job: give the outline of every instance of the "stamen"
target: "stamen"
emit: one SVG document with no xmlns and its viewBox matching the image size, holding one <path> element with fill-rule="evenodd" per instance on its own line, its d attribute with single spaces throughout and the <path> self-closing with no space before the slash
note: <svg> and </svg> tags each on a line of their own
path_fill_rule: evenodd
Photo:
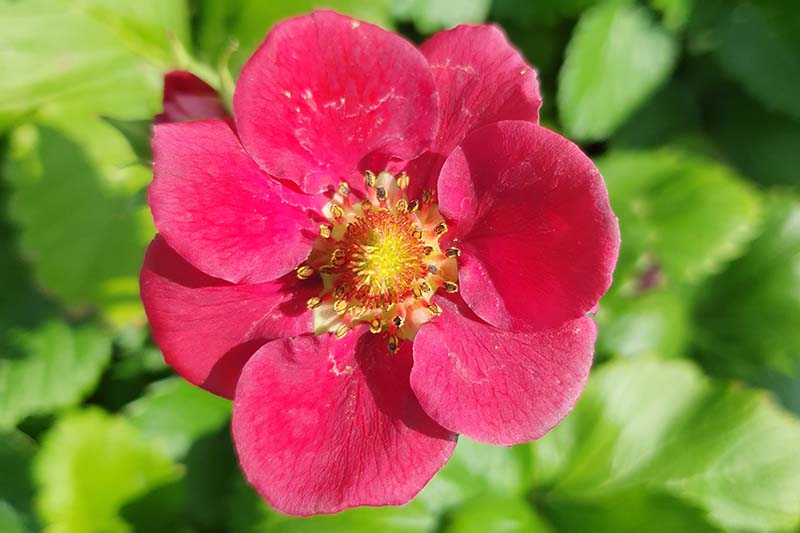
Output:
<svg viewBox="0 0 800 533">
<path fill-rule="evenodd" d="M 444 279 L 456 277 L 456 264 L 448 259 L 460 257 L 460 250 L 454 247 L 440 248 L 439 237 L 449 230 L 435 204 L 436 194 L 434 189 L 425 189 L 417 199 L 411 200 L 405 195 L 410 183 L 409 175 L 403 172 L 395 176 L 385 170 L 377 174 L 366 170 L 363 175 L 368 194 L 353 200 L 353 191 L 346 181 L 339 182 L 335 190 L 336 196 L 327 206 L 328 222 L 319 225 L 319 235 L 308 261 L 297 266 L 295 273 L 298 279 L 305 280 L 319 273 L 323 288 L 319 295 L 308 299 L 305 306 L 319 314 L 319 333 L 331 332 L 340 340 L 360 323 L 368 324 L 371 333 L 384 335 L 390 352 L 398 353 L 401 340 L 411 340 L 424 323 L 442 314 L 442 307 L 429 301 L 438 289 L 451 293 L 459 291 L 458 282 Z"/>
<path fill-rule="evenodd" d="M 335 332 L 335 336 L 337 339 L 341 339 L 347 335 L 349 331 L 347 324 L 342 323 L 344 324 L 339 325 Z"/>
<path fill-rule="evenodd" d="M 347 309 L 347 300 L 343 300 L 339 299 L 341 300 L 336 300 L 334 303 L 333 308 L 337 315 L 343 315 Z"/>
<path fill-rule="evenodd" d="M 410 178 L 405 172 L 401 172 L 396 179 L 397 185 L 400 190 L 405 190 L 408 186 L 410 182 Z"/>
<path fill-rule="evenodd" d="M 399 342 L 398 338 L 394 335 L 390 335 L 388 339 L 388 347 L 390 352 L 394 354 L 398 351 L 399 347 Z"/>
<path fill-rule="evenodd" d="M 431 302 L 428 306 L 428 310 L 432 316 L 437 317 L 435 316 L 440 316 L 443 312 L 443 311 L 439 305 L 435 303 Z"/>
<path fill-rule="evenodd" d="M 459 287 L 456 283 L 448 281 L 443 282 L 443 289 L 449 293 L 454 293 L 458 292 Z"/>
<path fill-rule="evenodd" d="M 331 263 L 335 266 L 341 266 L 346 262 L 346 257 L 344 251 L 340 249 L 335 249 L 331 257 Z"/>
<path fill-rule="evenodd" d="M 310 266 L 306 265 L 302 265 L 296 268 L 296 274 L 297 278 L 301 280 L 305 280 L 309 278 L 313 275 L 314 271 Z"/>
<path fill-rule="evenodd" d="M 344 211 L 342 207 L 336 204 L 332 205 L 330 210 L 333 217 L 333 218 L 338 220 L 343 218 L 344 216 Z"/>
</svg>

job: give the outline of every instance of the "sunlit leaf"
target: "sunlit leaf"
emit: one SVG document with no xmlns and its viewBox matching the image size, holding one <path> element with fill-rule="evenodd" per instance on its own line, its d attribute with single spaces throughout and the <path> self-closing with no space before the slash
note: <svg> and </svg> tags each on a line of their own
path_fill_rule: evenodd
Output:
<svg viewBox="0 0 800 533">
<path fill-rule="evenodd" d="M 558 105 L 562 122 L 568 134 L 579 140 L 598 140 L 606 138 L 667 79 L 675 63 L 677 50 L 673 37 L 657 25 L 644 8 L 624 3 L 609 2 L 584 11 L 567 49 L 559 80 Z"/>
<path fill-rule="evenodd" d="M 127 502 L 179 477 L 182 471 L 163 454 L 157 444 L 144 439 L 128 421 L 121 417 L 108 415 L 96 408 L 64 416 L 45 437 L 35 464 L 35 473 L 38 486 L 38 509 L 49 533 L 129 532 L 133 530 L 118 515 L 120 508 Z"/>
</svg>

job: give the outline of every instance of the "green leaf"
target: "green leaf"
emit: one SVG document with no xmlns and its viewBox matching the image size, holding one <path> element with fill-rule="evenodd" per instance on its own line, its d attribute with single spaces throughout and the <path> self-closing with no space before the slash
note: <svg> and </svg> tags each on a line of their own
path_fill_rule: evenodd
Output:
<svg viewBox="0 0 800 533">
<path fill-rule="evenodd" d="M 616 276 L 618 283 L 640 284 L 640 275 L 654 269 L 661 272 L 665 282 L 694 283 L 720 269 L 723 264 L 740 254 L 744 245 L 754 236 L 760 216 L 760 199 L 756 191 L 727 168 L 712 161 L 666 150 L 648 152 L 613 152 L 598 161 L 598 165 L 606 180 L 613 208 L 620 219 L 622 246 Z"/>
<path fill-rule="evenodd" d="M 230 58 L 232 71 L 238 72 L 263 40 L 273 25 L 287 18 L 307 13 L 316 8 L 327 8 L 386 27 L 391 27 L 391 0 L 296 0 L 292 2 L 281 2 L 257 0 L 234 0 L 227 2 L 219 2 L 215 0 L 199 0 L 198 5 L 198 25 L 196 41 L 200 54 L 214 65 L 230 51 L 232 41 L 239 45 Z"/>
<path fill-rule="evenodd" d="M 48 413 L 75 404 L 93 390 L 111 356 L 111 342 L 106 334 L 94 326 L 71 327 L 59 320 L 50 319 L 29 329 L 13 329 L 7 332 L 0 344 L 0 401 L 4 408 L 0 411 L 0 427 L 11 427 L 29 415 Z"/>
<path fill-rule="evenodd" d="M 588 10 L 582 15 L 567 49 L 559 80 L 558 104 L 562 121 L 569 135 L 580 140 L 598 140 L 607 138 L 621 124 L 667 79 L 675 63 L 677 50 L 673 37 L 655 23 L 644 8 L 624 3 L 608 2 Z"/>
<path fill-rule="evenodd" d="M 683 29 L 689 21 L 695 0 L 650 0 L 651 5 L 662 13 L 665 27 L 671 30 L 675 31 Z"/>
<path fill-rule="evenodd" d="M 34 488 L 31 469 L 31 465 L 35 450 L 35 445 L 31 439 L 19 431 L 2 431 L 0 435 L 0 472 L 4 473 L 0 479 L 0 531 L 32 531 L 35 527 L 35 521 L 33 509 Z"/>
<path fill-rule="evenodd" d="M 113 127 L 124 136 L 140 163 L 147 165 L 151 164 L 152 160 L 152 152 L 150 144 L 152 128 L 152 120 L 122 120 L 109 117 L 102 117 L 104 121 Z"/>
<path fill-rule="evenodd" d="M 555 526 L 558 533 L 641 533 L 674 533 L 679 532 L 702 533 L 721 533 L 722 530 L 710 524 L 701 510 L 692 507 L 678 499 L 667 494 L 653 493 L 638 490 L 627 493 L 622 493 L 608 497 L 602 497 L 595 501 L 566 500 L 557 498 L 549 498 L 544 501 L 544 514 Z"/>
<path fill-rule="evenodd" d="M 233 489 L 229 516 L 231 520 L 229 530 L 235 533 L 265 533 L 278 530 L 284 533 L 315 533 L 321 531 L 328 533 L 370 533 L 377 531 L 388 533 L 423 533 L 436 531 L 438 522 L 435 514 L 416 501 L 401 507 L 363 507 L 349 510 L 333 515 L 321 515 L 308 518 L 293 518 L 274 512 L 242 478 L 238 478 Z"/>
<path fill-rule="evenodd" d="M 3 59 L 4 74 L 0 80 L 0 130 L 14 120 L 35 111 L 49 113 L 54 110 L 69 109 L 73 112 L 94 112 L 119 118 L 136 119 L 152 116 L 159 106 L 162 72 L 175 63 L 173 51 L 179 43 L 186 44 L 188 35 L 188 13 L 185 0 L 145 0 L 134 2 L 119 2 L 112 0 L 27 0 L 23 2 L 4 0 L 0 3 L 0 49 L 4 50 Z"/>
<path fill-rule="evenodd" d="M 629 358 L 651 356 L 657 356 L 668 358 L 683 356 L 690 340 L 691 327 L 689 306 L 684 295 L 677 291 L 660 289 L 627 296 L 615 290 L 603 298 L 597 317 L 599 333 L 597 347 L 598 351 L 609 355 Z"/>
<path fill-rule="evenodd" d="M 790 194 L 774 194 L 767 197 L 765 205 L 765 218 L 761 234 L 752 244 L 745 255 L 732 264 L 700 293 L 695 313 L 697 328 L 697 356 L 710 372 L 718 375 L 747 379 L 757 379 L 766 371 L 773 370 L 800 378 L 800 200 Z"/>
<path fill-rule="evenodd" d="M 117 515 L 123 505 L 157 487 L 179 478 L 182 471 L 164 455 L 158 444 L 145 440 L 131 424 L 122 417 L 109 415 L 98 409 L 89 409 L 64 416 L 46 435 L 35 464 L 35 474 L 38 486 L 38 508 L 43 521 L 48 525 L 47 530 L 55 533 L 128 532 L 132 529 Z"/>
<path fill-rule="evenodd" d="M 445 466 L 422 491 L 415 499 L 435 512 L 441 513 L 459 506 L 482 495 L 489 495 L 514 497 L 523 495 L 530 485 L 530 456 L 527 446 L 505 447 L 491 446 L 460 437 L 453 455 Z"/>
<path fill-rule="evenodd" d="M 600 503 L 613 495 L 642 491 L 665 492 L 705 511 L 712 522 L 723 528 L 753 531 L 789 530 L 800 524 L 800 464 L 796 460 L 796 449 L 800 448 L 800 421 L 781 411 L 765 394 L 706 380 L 689 362 L 636 360 L 610 363 L 594 373 L 577 407 L 569 417 L 534 446 L 538 477 L 543 493 L 550 497 Z"/>
<path fill-rule="evenodd" d="M 217 431 L 228 422 L 231 410 L 231 402 L 194 386 L 180 378 L 171 378 L 153 384 L 145 395 L 127 406 L 126 413 L 135 426 L 146 436 L 162 444 L 170 457 L 177 459 L 185 456 L 193 442 L 204 436 Z"/>
<path fill-rule="evenodd" d="M 93 390 L 111 356 L 111 341 L 103 331 L 91 325 L 69 325 L 60 318 L 58 309 L 33 288 L 26 265 L 17 257 L 15 244 L 5 222 L 0 219 L 0 294 L 4 295 L 0 301 L 0 406 L 0 428 L 13 426 L 30 415 L 45 414 L 75 404 Z"/>
<path fill-rule="evenodd" d="M 657 148 L 701 130 L 701 118 L 700 105 L 691 87 L 685 83 L 673 80 L 652 95 L 650 99 L 633 113 L 615 133 L 612 139 L 613 146 L 617 148 L 636 149 Z"/>
<path fill-rule="evenodd" d="M 794 2 L 770 1 L 759 4 L 745 1 L 733 8 L 726 8 L 714 29 L 718 44 L 713 55 L 724 70 L 754 97 L 758 99 L 767 107 L 800 119 L 800 103 L 797 97 L 797 89 L 800 85 L 800 40 L 797 35 L 800 30 L 800 15 Z"/>
<path fill-rule="evenodd" d="M 419 33 L 428 34 L 444 28 L 449 28 L 464 23 L 478 24 L 484 21 L 488 14 L 492 0 L 442 0 L 435 2 L 424 0 L 396 0 L 392 3 L 393 15 L 400 20 L 412 20 Z"/>
<path fill-rule="evenodd" d="M 150 169 L 137 163 L 137 157 L 122 135 L 98 118 L 64 116 L 22 126 L 13 132 L 9 156 L 3 169 L 10 188 L 9 215 L 21 231 L 19 247 L 31 262 L 38 282 L 61 300 L 72 310 L 79 312 L 89 307 L 99 307 L 111 322 L 119 324 L 143 321 L 144 315 L 138 293 L 138 273 L 146 246 L 154 232 L 143 194 L 137 194 L 150 182 Z"/>
<path fill-rule="evenodd" d="M 450 518 L 449 526 L 445 528 L 445 533 L 483 533 L 487 531 L 499 533 L 550 533 L 554 530 L 538 516 L 523 499 L 509 499 L 493 497 L 482 497 L 468 503 L 456 511 Z"/>
<path fill-rule="evenodd" d="M 761 183 L 769 185 L 794 185 L 800 183 L 800 150 L 795 149 L 800 145 L 800 120 L 795 120 L 787 116 L 766 110 L 755 101 L 745 96 L 732 84 L 719 84 L 710 88 L 707 100 L 704 104 L 706 123 L 722 153 L 742 174 Z M 717 98 L 720 93 L 726 94 L 726 98 Z"/>
</svg>

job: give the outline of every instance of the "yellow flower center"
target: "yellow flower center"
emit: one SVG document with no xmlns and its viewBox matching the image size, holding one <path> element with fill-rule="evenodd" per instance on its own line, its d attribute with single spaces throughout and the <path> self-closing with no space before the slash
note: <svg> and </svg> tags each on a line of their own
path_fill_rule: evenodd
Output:
<svg viewBox="0 0 800 533">
<path fill-rule="evenodd" d="M 420 199 L 409 201 L 404 192 L 410 180 L 405 174 L 394 176 L 386 171 L 376 175 L 368 171 L 365 175 L 367 194 L 358 201 L 352 201 L 349 185 L 342 183 L 324 212 L 329 222 L 320 226 L 320 235 L 307 262 L 296 268 L 299 279 L 307 279 L 319 272 L 323 285 L 322 293 L 308 300 L 307 306 L 315 311 L 315 330 L 317 334 L 332 332 L 340 339 L 360 323 L 367 322 L 373 334 L 386 334 L 389 351 L 397 351 L 401 339 L 412 340 L 421 325 L 441 313 L 441 308 L 429 300 L 440 287 L 449 292 L 457 291 L 457 248 L 442 250 L 437 240 L 448 230 L 435 204 L 433 191 L 425 191 Z"/>
</svg>

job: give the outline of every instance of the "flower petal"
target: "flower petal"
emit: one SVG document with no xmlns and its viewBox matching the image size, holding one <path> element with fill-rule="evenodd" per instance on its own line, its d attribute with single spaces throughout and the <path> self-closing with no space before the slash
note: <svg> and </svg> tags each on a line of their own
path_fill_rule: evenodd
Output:
<svg viewBox="0 0 800 533">
<path fill-rule="evenodd" d="M 313 331 L 312 314 L 305 306 L 305 301 L 320 289 L 307 282 L 300 283 L 293 275 L 273 282 L 250 285 L 233 285 L 202 273 L 180 257 L 160 236 L 156 236 L 148 249 L 140 277 L 141 293 L 156 344 L 160 347 L 168 364 L 189 381 L 219 395 L 231 398 L 242 367 L 249 357 L 267 341 L 285 336 L 304 334 Z"/>
<path fill-rule="evenodd" d="M 507 37 L 499 27 L 490 25 L 461 25 L 451 30 L 439 32 L 422 44 L 421 50 L 428 60 L 439 93 L 440 117 L 438 132 L 430 150 L 411 163 L 406 170 L 412 178 L 411 185 L 421 188 L 434 188 L 440 169 L 446 158 L 471 130 L 490 123 L 505 120 L 523 120 L 538 122 L 538 112 L 542 102 L 536 70 L 527 65 L 523 57 L 508 41 Z"/>
<path fill-rule="evenodd" d="M 234 96 L 234 113 L 238 131 L 247 150 L 264 170 L 274 176 L 294 181 L 306 192 L 319 192 L 353 177 L 361 160 L 376 153 L 411 160 L 427 148 L 434 134 L 438 118 L 436 89 L 425 59 L 414 46 L 400 37 L 376 26 L 327 11 L 316 11 L 310 15 L 290 19 L 275 26 L 264 43 L 243 68 Z M 361 187 L 361 180 L 355 180 L 350 186 Z"/>
<path fill-rule="evenodd" d="M 164 77 L 163 112 L 153 119 L 156 124 L 172 122 L 182 122 L 214 118 L 228 118 L 229 114 L 216 90 L 191 72 L 177 70 L 168 72 Z"/>
<path fill-rule="evenodd" d="M 165 239 L 179 254 L 205 273 L 228 281 L 254 283 L 275 279 L 289 272 L 306 258 L 311 248 L 314 226 L 310 218 L 297 203 L 303 201 L 302 195 L 293 192 L 263 173 L 242 148 L 233 132 L 222 120 L 211 120 L 186 123 L 156 125 L 153 142 L 154 152 L 154 180 L 149 189 L 149 200 L 156 227 Z"/>
<path fill-rule="evenodd" d="M 408 382 L 411 360 L 410 344 L 406 343 L 396 355 L 388 353 L 385 337 L 371 334 L 363 327 L 340 341 L 329 335 L 319 337 L 305 336 L 271 342 L 263 347 L 246 365 L 236 392 L 233 414 L 233 434 L 242 467 L 248 479 L 271 506 L 282 512 L 295 515 L 335 512 L 358 505 L 404 504 L 414 497 L 447 460 L 455 446 L 455 436 L 435 423 L 421 410 Z"/>
<path fill-rule="evenodd" d="M 580 317 L 592 309 L 610 285 L 620 243 L 617 220 L 610 208 L 606 188 L 596 167 L 572 142 L 531 122 L 507 121 L 486 126 L 472 133 L 445 163 L 438 183 L 439 207 L 451 227 L 450 240 L 463 251 L 459 260 L 459 281 L 463 298 L 475 313 L 487 322 L 500 328 L 530 331 L 558 326 L 565 321 Z"/>
<path fill-rule="evenodd" d="M 424 410 L 435 420 L 447 428 L 479 441 L 499 445 L 512 445 L 542 437 L 571 410 L 585 385 L 592 362 L 596 326 L 590 318 L 584 317 L 557 328 L 531 333 L 514 333 L 495 328 L 480 320 L 461 301 L 459 305 L 443 298 L 436 298 L 444 313 L 424 326 L 414 339 L 414 364 L 411 375 L 411 385 Z"/>
</svg>

